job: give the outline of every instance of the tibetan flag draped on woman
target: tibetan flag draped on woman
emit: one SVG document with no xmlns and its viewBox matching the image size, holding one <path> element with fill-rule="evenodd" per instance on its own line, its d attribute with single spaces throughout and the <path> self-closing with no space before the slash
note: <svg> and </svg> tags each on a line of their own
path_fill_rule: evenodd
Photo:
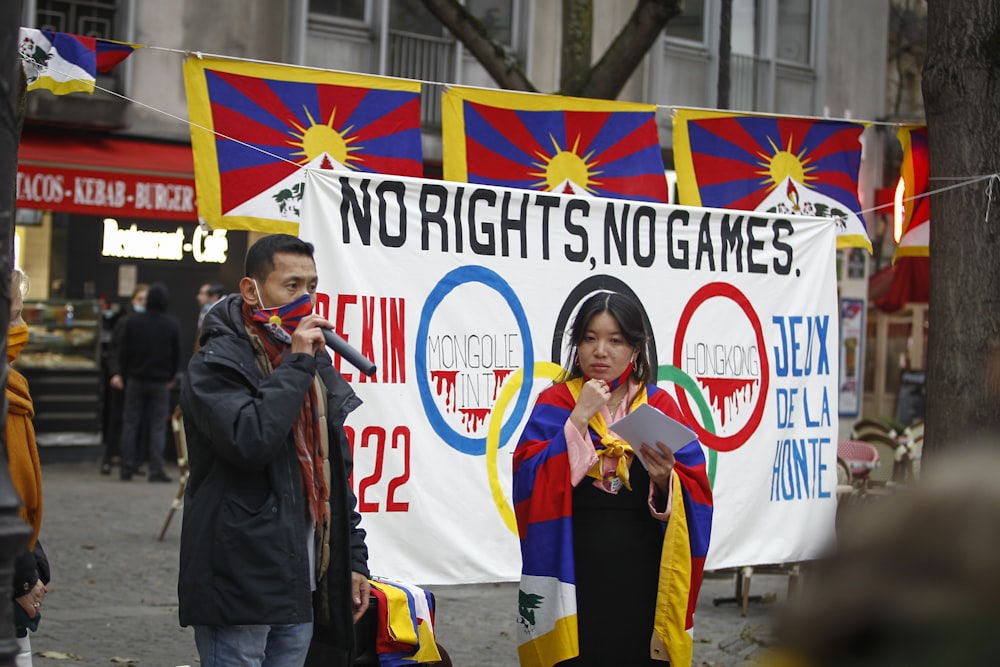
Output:
<svg viewBox="0 0 1000 667">
<path fill-rule="evenodd" d="M 97 73 L 107 73 L 131 54 L 139 45 L 71 34 L 21 27 L 19 33 L 18 48 L 27 81 L 27 90 L 46 89 L 58 95 L 74 92 L 93 93 Z"/>
<path fill-rule="evenodd" d="M 655 118 L 656 105 L 489 90 L 449 87 L 444 94 L 442 107 L 443 169 L 446 180 L 573 194 L 667 203 L 668 192 Z"/>
<path fill-rule="evenodd" d="M 858 179 L 861 157 L 860 136 L 866 125 L 854 122 L 752 115 L 723 112 L 679 109 L 674 119 L 674 151 L 678 182 L 679 204 L 686 205 L 837 218 L 839 224 L 838 247 L 862 247 L 872 251 L 858 196 Z"/>
<path fill-rule="evenodd" d="M 542 392 L 526 425 L 514 455 L 513 500 L 522 552 L 522 573 L 519 591 L 518 648 L 521 667 L 547 667 L 579 655 L 579 636 L 577 622 L 575 561 L 573 551 L 573 489 L 564 427 L 574 407 L 582 380 L 575 379 Z M 673 667 L 690 667 L 693 648 L 693 618 L 709 546 L 714 507 L 701 444 L 695 440 L 676 451 L 670 519 L 664 527 L 655 611 L 649 627 L 652 652 L 662 647 Z M 648 385 L 635 401 L 644 402 L 666 413 L 681 417 L 672 399 L 657 385 Z M 608 586 L 629 585 L 626 579 L 609 564 Z M 614 609 L 610 609 L 608 641 L 614 642 Z M 646 489 L 631 491 L 646 494 Z M 591 433 L 597 433 L 591 421 Z"/>
<path fill-rule="evenodd" d="M 191 58 L 184 63 L 184 74 L 192 138 L 199 217 L 214 228 L 297 234 L 303 193 L 305 167 L 355 171 L 418 177 L 422 175 L 422 156 L 419 82 L 322 70 L 212 58 Z"/>
</svg>

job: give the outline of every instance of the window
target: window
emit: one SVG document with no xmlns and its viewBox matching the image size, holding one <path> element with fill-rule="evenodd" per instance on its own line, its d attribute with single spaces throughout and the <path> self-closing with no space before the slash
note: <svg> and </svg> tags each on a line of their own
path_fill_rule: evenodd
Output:
<svg viewBox="0 0 1000 667">
<path fill-rule="evenodd" d="M 36 0 L 36 28 L 106 39 L 121 39 L 119 22 L 119 1 L 113 0 Z"/>
<path fill-rule="evenodd" d="M 333 18 L 348 19 L 361 22 L 365 20 L 366 0 L 309 0 L 309 12 L 323 15 Z"/>
<path fill-rule="evenodd" d="M 756 0 L 733 0 L 731 32 L 731 53 L 742 55 L 760 55 L 758 44 L 760 32 L 758 26 L 759 13 Z"/>
<path fill-rule="evenodd" d="M 411 33 L 439 37 L 447 34 L 445 28 L 420 0 L 393 0 L 389 3 L 389 25 L 391 30 L 399 30 Z"/>
<path fill-rule="evenodd" d="M 513 0 L 467 0 L 466 4 L 469 12 L 481 21 L 497 41 L 506 45 L 511 45 L 513 41 L 512 25 L 513 21 Z"/>
<path fill-rule="evenodd" d="M 683 4 L 683 9 L 682 13 L 670 20 L 665 29 L 665 33 L 669 37 L 695 42 L 702 44 L 706 42 L 705 31 L 705 0 L 686 0 Z"/>
<path fill-rule="evenodd" d="M 810 42 L 811 26 L 811 0 L 778 0 L 777 32 L 776 59 L 805 64 L 811 63 L 811 46 Z"/>
</svg>

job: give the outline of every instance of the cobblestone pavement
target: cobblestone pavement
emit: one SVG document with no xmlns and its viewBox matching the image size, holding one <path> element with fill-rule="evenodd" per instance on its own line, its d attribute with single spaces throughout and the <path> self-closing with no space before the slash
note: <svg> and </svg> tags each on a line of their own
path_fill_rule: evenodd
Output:
<svg viewBox="0 0 1000 667">
<path fill-rule="evenodd" d="M 125 484 L 116 475 L 100 476 L 97 463 L 43 463 L 44 517 L 41 538 L 52 564 L 53 576 L 39 629 L 31 638 L 36 667 L 82 665 L 134 664 L 161 667 L 198 666 L 192 630 L 178 625 L 176 587 L 181 513 L 174 516 L 162 542 L 157 538 L 178 487 L 176 483 L 153 485 L 140 476 Z M 457 667 L 517 667 L 514 626 L 517 592 L 516 583 L 430 587 L 438 600 L 437 636 Z M 749 665 L 767 639 L 774 610 L 786 596 L 787 578 L 780 575 L 754 575 L 751 592 L 764 600 L 750 604 L 746 618 L 735 603 L 713 604 L 714 599 L 733 596 L 736 587 L 734 573 L 707 576 L 696 617 L 695 666 L 723 667 Z M 176 469 L 168 466 L 168 474 L 176 479 Z"/>
</svg>

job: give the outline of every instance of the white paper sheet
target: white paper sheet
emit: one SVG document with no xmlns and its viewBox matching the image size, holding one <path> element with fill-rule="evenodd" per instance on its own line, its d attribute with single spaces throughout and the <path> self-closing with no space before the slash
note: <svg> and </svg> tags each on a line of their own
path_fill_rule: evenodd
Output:
<svg viewBox="0 0 1000 667">
<path fill-rule="evenodd" d="M 654 448 L 657 442 L 661 442 L 674 452 L 697 438 L 696 434 L 688 427 L 665 414 L 656 408 L 645 403 L 623 418 L 609 425 L 609 429 L 631 445 L 638 459 L 646 466 L 639 448 L 644 442 Z"/>
</svg>

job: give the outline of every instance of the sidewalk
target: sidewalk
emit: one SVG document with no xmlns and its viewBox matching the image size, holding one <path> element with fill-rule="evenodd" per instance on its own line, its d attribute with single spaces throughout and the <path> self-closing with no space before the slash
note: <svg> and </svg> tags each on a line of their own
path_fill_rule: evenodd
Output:
<svg viewBox="0 0 1000 667">
<path fill-rule="evenodd" d="M 177 619 L 176 582 L 181 512 L 176 513 L 162 542 L 156 540 L 178 487 L 176 483 L 153 485 L 140 476 L 125 484 L 116 475 L 100 476 L 98 462 L 43 464 L 44 514 L 41 539 L 52 565 L 53 577 L 38 633 L 31 636 L 35 667 L 81 665 L 137 664 L 159 667 L 198 666 L 191 628 L 180 628 Z M 517 592 L 516 583 L 431 587 L 438 601 L 437 635 L 457 667 L 517 667 L 514 632 Z M 735 574 L 706 576 L 696 617 L 694 666 L 722 667 L 749 665 L 759 647 L 757 640 L 767 639 L 774 608 L 786 598 L 787 578 L 779 575 L 753 575 L 751 594 L 764 596 L 763 602 L 751 603 L 744 619 L 737 604 L 713 605 L 713 599 L 734 595 Z M 176 480 L 176 468 L 168 465 L 167 473 Z"/>
</svg>

